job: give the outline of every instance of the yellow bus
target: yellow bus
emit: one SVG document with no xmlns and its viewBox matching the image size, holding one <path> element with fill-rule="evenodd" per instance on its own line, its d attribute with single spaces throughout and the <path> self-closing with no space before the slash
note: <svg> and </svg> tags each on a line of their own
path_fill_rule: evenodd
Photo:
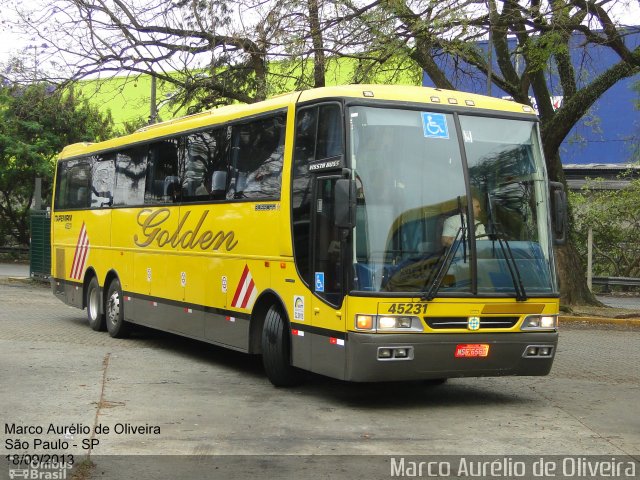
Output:
<svg viewBox="0 0 640 480">
<path fill-rule="evenodd" d="M 489 97 L 420 87 L 357 85 L 314 89 L 282 95 L 253 105 L 233 105 L 147 127 L 129 135 L 99 143 L 70 145 L 63 150 L 57 162 L 52 217 L 52 290 L 65 303 L 87 310 L 89 326 L 118 338 L 128 335 L 133 325 L 144 325 L 262 357 L 267 376 L 276 387 L 296 383 L 303 369 L 348 381 L 430 380 L 437 383 L 451 377 L 548 374 L 556 352 L 559 297 L 552 247 L 563 225 L 552 217 L 550 186 L 546 177 L 537 118 L 531 107 Z"/>
</svg>

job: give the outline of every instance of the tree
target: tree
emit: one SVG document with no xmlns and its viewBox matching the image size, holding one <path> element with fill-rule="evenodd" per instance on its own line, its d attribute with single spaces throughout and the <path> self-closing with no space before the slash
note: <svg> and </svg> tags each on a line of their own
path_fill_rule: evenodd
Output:
<svg viewBox="0 0 640 480">
<path fill-rule="evenodd" d="M 7 23 L 12 29 L 32 38 L 32 44 L 23 55 L 33 66 L 7 65 L 4 72 L 14 81 L 32 81 L 36 78 L 56 83 L 113 75 L 126 76 L 133 82 L 142 74 L 150 75 L 172 92 L 170 105 L 177 111 L 186 106 L 193 112 L 235 102 L 250 103 L 287 91 L 324 86 L 327 72 L 339 57 L 367 58 L 356 51 L 364 42 L 354 42 L 357 26 L 349 24 L 355 17 L 342 4 L 342 0 L 218 0 L 210 2 L 190 0 L 139 2 L 135 0 L 68 0 L 21 2 L 14 0 L 0 0 L 0 4 L 15 12 L 16 21 Z M 354 73 L 354 81 L 361 81 L 363 68 Z"/>
<path fill-rule="evenodd" d="M 49 84 L 41 83 L 26 87 L 13 85 L 0 87 L 0 244 L 7 240 L 22 245 L 29 245 L 29 212 L 33 199 L 35 179 L 39 177 L 43 178 L 43 196 L 48 197 L 51 191 L 55 158 L 65 145 L 82 141 L 97 141 L 106 139 L 113 134 L 111 117 L 101 113 L 72 91 L 62 91 Z"/>
<path fill-rule="evenodd" d="M 571 193 L 571 201 L 574 207 L 576 245 L 582 255 L 586 260 L 586 244 L 589 227 L 593 232 L 594 258 L 594 274 L 604 276 L 640 277 L 640 240 L 637 235 L 640 230 L 640 178 L 629 177 L 627 186 L 619 190 L 604 189 L 602 179 L 589 182 L 580 192 Z"/>
<path fill-rule="evenodd" d="M 34 68 L 38 70 L 36 77 L 54 82 L 71 82 L 98 75 L 129 75 L 133 81 L 139 74 L 147 74 L 173 87 L 172 103 L 178 108 L 188 106 L 196 111 L 234 102 L 251 103 L 281 92 L 283 83 L 293 83 L 297 88 L 301 76 L 297 70 L 310 55 L 314 57 L 313 85 L 320 86 L 324 81 L 324 48 L 319 17 L 321 8 L 317 0 L 278 0 L 206 1 L 190 0 L 137 2 L 132 0 L 59 0 L 55 2 L 36 1 L 13 6 L 18 18 L 15 28 L 35 37 L 49 54 L 39 56 L 39 65 L 31 69 L 9 69 L 15 81 L 16 76 L 33 80 Z M 296 59 L 292 73 L 281 67 L 275 73 L 269 70 L 270 61 Z"/>
<path fill-rule="evenodd" d="M 617 25 L 608 14 L 611 7 L 622 2 L 614 0 L 595 2 L 583 0 L 556 0 L 546 3 L 535 0 L 530 3 L 509 0 L 499 3 L 494 0 L 437 2 L 425 1 L 380 0 L 370 4 L 370 8 L 381 9 L 395 28 L 385 39 L 376 38 L 381 29 L 378 21 L 368 27 L 375 45 L 372 49 L 381 52 L 381 61 L 386 52 L 378 47 L 385 44 L 402 51 L 419 65 L 439 88 L 454 88 L 453 75 L 473 75 L 484 80 L 489 90 L 491 85 L 497 86 L 521 103 L 531 104 L 530 95 L 534 98 L 539 112 L 543 144 L 550 180 L 566 183 L 558 150 L 571 130 L 599 97 L 620 80 L 640 72 L 640 47 L 629 47 L 625 38 L 634 30 Z M 587 288 L 583 268 L 572 241 L 556 249 L 560 275 L 562 299 L 565 303 L 594 303 L 595 299 Z M 578 69 L 570 62 L 570 39 L 580 36 L 582 48 L 595 44 L 610 49 L 618 56 L 618 62 L 594 75 L 596 69 Z M 551 95 L 563 95 L 563 104 L 554 110 Z M 490 38 L 492 48 L 482 51 L 477 40 Z M 551 86 L 550 71 L 557 72 L 558 86 Z"/>
<path fill-rule="evenodd" d="M 558 148 L 571 129 L 603 93 L 621 79 L 640 72 L 640 47 L 630 47 L 626 36 L 633 30 L 620 27 L 608 13 L 615 6 L 622 6 L 626 0 L 552 0 L 548 2 L 516 0 L 441 0 L 242 0 L 238 2 L 190 0 L 137 2 L 130 0 L 41 0 L 19 3 L 20 25 L 58 55 L 59 81 L 107 73 L 149 74 L 176 87 L 173 103 L 198 110 L 232 102 L 253 102 L 287 90 L 323 85 L 328 66 L 334 58 L 352 58 L 356 65 L 352 81 L 365 82 L 384 71 L 390 79 L 402 69 L 413 69 L 417 77 L 424 70 L 439 88 L 454 88 L 456 76 L 467 75 L 503 90 L 517 101 L 530 104 L 533 96 L 540 114 L 543 143 L 550 179 L 565 182 Z M 557 249 L 563 301 L 567 303 L 593 302 L 573 242 Z M 571 63 L 569 53 L 574 35 L 581 35 L 582 48 L 596 44 L 615 52 L 619 61 L 595 76 Z M 554 111 L 550 94 L 564 96 L 563 105 Z M 489 38 L 492 47 L 483 52 L 477 41 Z M 551 86 L 549 71 L 557 72 L 558 86 Z M 34 71 L 38 72 L 38 57 L 34 54 Z"/>
<path fill-rule="evenodd" d="M 589 182 L 578 192 L 571 192 L 570 198 L 574 213 L 575 223 L 574 236 L 576 246 L 579 250 L 582 258 L 587 259 L 587 239 L 588 231 L 591 227 L 593 234 L 594 258 L 594 275 L 609 276 L 640 277 L 640 239 L 637 234 L 640 230 L 640 180 L 637 170 L 631 169 L 619 176 L 628 183 L 621 189 L 607 189 L 605 180 L 597 179 Z M 640 135 L 631 140 L 632 156 L 636 166 L 640 166 Z M 640 111 L 640 94 L 635 102 L 635 109 Z M 634 89 L 640 93 L 640 81 L 634 84 Z"/>
</svg>

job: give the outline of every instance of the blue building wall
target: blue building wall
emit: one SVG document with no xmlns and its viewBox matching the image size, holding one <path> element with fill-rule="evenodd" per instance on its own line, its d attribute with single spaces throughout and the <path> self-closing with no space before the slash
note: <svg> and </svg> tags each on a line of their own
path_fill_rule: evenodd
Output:
<svg viewBox="0 0 640 480">
<path fill-rule="evenodd" d="M 603 95 L 573 129 L 562 145 L 560 153 L 563 164 L 615 164 L 626 163 L 637 160 L 633 155 L 633 147 L 637 149 L 640 143 L 640 111 L 635 108 L 636 103 L 640 97 L 640 93 L 633 89 L 634 84 L 640 83 L 640 74 L 620 81 Z M 593 45 L 583 48 L 583 39 L 581 35 L 575 35 L 572 40 L 571 58 L 579 79 L 579 86 L 588 83 L 608 68 L 619 61 L 619 57 L 609 48 Z M 487 94 L 486 78 L 478 74 L 474 75 L 472 67 L 465 65 L 465 74 L 455 74 L 454 60 L 450 58 L 440 57 L 439 62 L 457 89 L 480 94 Z M 549 81 L 553 96 L 561 96 L 562 92 L 558 78 L 551 71 Z M 625 38 L 629 48 L 636 48 L 640 43 L 640 31 L 636 31 Z M 491 96 L 503 97 L 507 94 L 494 85 L 491 88 Z M 423 77 L 423 86 L 433 86 L 433 82 L 425 73 Z M 486 52 L 488 42 L 480 42 L 479 47 Z M 494 54 L 494 70 L 499 73 Z M 513 39 L 510 46 L 516 47 Z"/>
</svg>

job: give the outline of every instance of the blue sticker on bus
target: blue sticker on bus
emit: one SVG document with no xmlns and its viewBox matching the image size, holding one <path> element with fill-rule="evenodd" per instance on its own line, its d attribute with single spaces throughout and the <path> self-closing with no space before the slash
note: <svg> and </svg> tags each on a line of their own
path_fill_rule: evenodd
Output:
<svg viewBox="0 0 640 480">
<path fill-rule="evenodd" d="M 324 276 L 324 272 L 316 272 L 315 275 L 315 291 L 318 292 L 324 292 L 324 283 L 325 279 Z"/>
<path fill-rule="evenodd" d="M 427 138 L 432 138 L 449 139 L 448 129 L 446 116 L 445 114 L 428 112 L 421 112 L 422 118 L 424 136 Z"/>
</svg>

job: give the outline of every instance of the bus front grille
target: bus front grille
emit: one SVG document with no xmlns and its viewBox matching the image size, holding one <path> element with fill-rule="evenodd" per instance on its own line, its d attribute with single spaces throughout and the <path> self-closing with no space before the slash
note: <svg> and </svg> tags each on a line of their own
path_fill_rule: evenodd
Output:
<svg viewBox="0 0 640 480">
<path fill-rule="evenodd" d="M 425 321 L 430 328 L 435 330 L 440 329 L 468 329 L 468 317 L 424 317 Z M 491 316 L 493 317 L 480 317 L 480 330 L 485 329 L 508 329 L 513 327 L 518 321 L 519 317 L 516 316 L 500 317 Z"/>
</svg>

